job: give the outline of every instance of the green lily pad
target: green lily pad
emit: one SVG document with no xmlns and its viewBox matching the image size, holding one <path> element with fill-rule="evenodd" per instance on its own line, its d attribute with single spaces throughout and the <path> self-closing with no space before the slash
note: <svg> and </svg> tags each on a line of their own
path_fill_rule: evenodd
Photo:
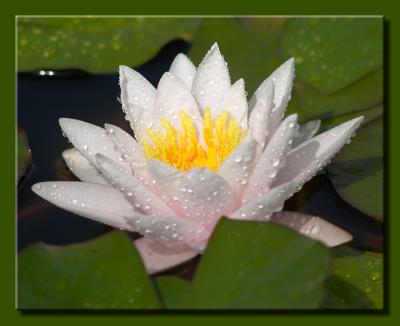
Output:
<svg viewBox="0 0 400 326">
<path fill-rule="evenodd" d="M 195 64 L 199 64 L 213 43 L 218 42 L 221 50 L 229 66 L 232 82 L 240 78 L 244 78 L 246 85 L 246 90 L 251 94 L 259 85 L 263 80 L 269 76 L 282 62 L 278 55 L 278 48 L 280 32 L 284 25 L 285 18 L 256 18 L 252 19 L 226 18 L 206 18 L 200 26 L 193 40 L 193 45 L 188 55 L 194 60 Z"/>
<path fill-rule="evenodd" d="M 190 283 L 181 279 L 177 277 L 168 276 L 157 277 L 156 281 L 160 294 L 164 307 L 168 309 L 176 309 L 189 308 L 190 306 L 191 295 L 190 290 Z"/>
<path fill-rule="evenodd" d="M 26 170 L 28 167 L 31 161 L 31 150 L 30 150 L 28 141 L 27 136 L 24 130 L 18 127 L 17 140 L 17 161 L 18 173 L 17 178 L 18 176 L 18 182 L 21 178 L 21 177 L 25 175 Z"/>
<path fill-rule="evenodd" d="M 366 110 L 354 112 L 349 114 L 343 115 L 328 119 L 322 120 L 321 123 L 320 130 L 317 132 L 322 132 L 330 129 L 352 119 L 360 116 L 364 116 L 364 120 L 362 122 L 361 126 L 365 125 L 374 120 L 382 116 L 383 112 L 383 106 L 377 106 Z"/>
<path fill-rule="evenodd" d="M 192 287 L 192 308 L 255 308 L 260 309 L 289 308 L 317 308 L 323 296 L 323 282 L 329 272 L 330 262 L 329 250 L 318 242 L 308 239 L 285 227 L 272 223 L 246 222 L 223 219 L 219 222 L 196 272 Z"/>
<path fill-rule="evenodd" d="M 112 308 L 116 309 L 135 308 L 156 308 L 160 307 L 159 301 L 138 254 L 134 248 L 130 239 L 122 233 L 115 231 L 85 243 L 59 247 L 42 244 L 36 244 L 27 248 L 20 253 L 18 259 L 18 309 L 97 309 Z"/>
<path fill-rule="evenodd" d="M 50 17 L 22 17 L 17 20 L 18 44 L 18 71 L 29 71 L 42 68 L 59 69 L 80 69 L 94 73 L 116 72 L 121 64 L 136 66 L 142 64 L 152 58 L 160 49 L 164 45 L 173 39 L 182 38 L 189 38 L 198 25 L 200 19 L 188 18 L 146 17 L 105 18 L 94 17 L 55 18 Z"/>
<path fill-rule="evenodd" d="M 382 116 L 361 127 L 350 145 L 344 147 L 334 159 L 332 163 L 328 167 L 328 175 L 335 188 L 342 198 L 361 211 L 377 219 L 382 220 L 383 216 L 383 119 Z"/>
<path fill-rule="evenodd" d="M 298 105 L 293 108 L 289 107 L 288 110 L 291 113 L 298 113 L 301 120 L 306 121 L 314 119 L 330 119 L 334 117 L 346 115 L 355 112 L 360 112 L 365 111 L 378 106 L 383 102 L 383 70 L 380 68 L 354 84 L 333 94 L 323 94 L 312 87 L 298 81 L 295 84 L 295 93 L 294 97 L 298 101 Z"/>
<path fill-rule="evenodd" d="M 383 258 L 381 254 L 377 254 L 360 251 L 346 247 L 342 247 L 337 249 L 333 263 L 333 275 L 326 281 L 327 291 L 322 308 L 342 308 L 355 309 L 360 308 L 383 309 Z"/>
<path fill-rule="evenodd" d="M 340 90 L 350 85 L 383 65 L 383 18 L 345 18 L 331 17 L 329 18 L 297 18 L 289 21 L 283 33 L 282 50 L 284 57 L 294 56 L 296 60 L 296 74 L 299 80 L 308 84 L 323 93 L 332 93 Z"/>
</svg>

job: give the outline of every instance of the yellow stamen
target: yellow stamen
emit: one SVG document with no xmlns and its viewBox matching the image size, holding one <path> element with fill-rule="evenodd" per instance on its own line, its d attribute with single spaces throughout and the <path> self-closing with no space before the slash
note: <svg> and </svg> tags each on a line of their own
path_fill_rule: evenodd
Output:
<svg viewBox="0 0 400 326">
<path fill-rule="evenodd" d="M 156 132 L 147 128 L 147 139 L 142 139 L 141 142 L 146 158 L 151 159 L 151 158 L 158 159 L 179 169 L 186 171 L 193 167 L 206 167 L 215 171 L 224 160 L 243 140 L 249 132 L 240 126 L 230 114 L 228 110 L 215 117 L 214 122 L 211 116 L 210 109 L 206 108 L 204 112 L 202 140 L 204 144 L 202 144 L 197 135 L 195 126 L 192 119 L 182 110 L 178 113 L 181 121 L 182 130 L 177 130 L 165 118 L 159 121 L 166 132 Z"/>
</svg>

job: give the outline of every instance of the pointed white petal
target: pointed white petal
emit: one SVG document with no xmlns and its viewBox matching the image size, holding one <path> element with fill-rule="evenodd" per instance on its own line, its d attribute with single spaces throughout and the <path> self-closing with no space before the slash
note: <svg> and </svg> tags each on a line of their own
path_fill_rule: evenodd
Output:
<svg viewBox="0 0 400 326">
<path fill-rule="evenodd" d="M 161 118 L 165 118 L 174 126 L 181 129 L 181 122 L 179 116 L 179 111 L 183 110 L 189 116 L 200 124 L 200 115 L 196 101 L 188 88 L 181 80 L 167 71 L 161 78 L 157 89 L 155 105 L 155 114 L 157 122 Z"/>
<path fill-rule="evenodd" d="M 96 166 L 95 154 L 101 153 L 109 157 L 114 160 L 119 161 L 123 166 L 128 167 L 127 163 L 122 161 L 121 153 L 115 150 L 115 146 L 111 139 L 107 136 L 106 131 L 102 128 L 86 122 L 74 119 L 64 118 L 60 118 L 59 121 L 61 127 L 64 133 L 68 138 L 69 140 L 80 153 L 88 159 L 90 163 Z"/>
<path fill-rule="evenodd" d="M 181 53 L 175 57 L 175 58 L 171 65 L 170 70 L 169 68 L 170 73 L 171 73 L 183 81 L 189 89 L 190 90 L 192 86 L 193 80 L 196 73 L 196 68 L 195 66 L 189 58 L 185 55 Z"/>
<path fill-rule="evenodd" d="M 293 114 L 286 118 L 281 124 L 266 147 L 253 170 L 253 172 L 249 179 L 248 186 L 243 195 L 243 201 L 247 202 L 259 197 L 266 193 L 275 179 L 280 167 L 285 164 L 284 159 L 289 148 L 290 148 L 289 143 L 296 131 L 297 125 L 297 115 Z"/>
<path fill-rule="evenodd" d="M 108 185 L 107 181 L 103 178 L 99 172 L 79 151 L 74 148 L 66 150 L 62 153 L 64 160 L 71 171 L 74 175 L 84 182 L 93 183 L 103 184 Z"/>
<path fill-rule="evenodd" d="M 249 176 L 252 172 L 255 162 L 256 155 L 257 151 L 257 142 L 253 139 L 247 137 L 239 146 L 227 157 L 219 169 L 218 174 L 222 176 L 228 183 L 235 193 L 237 198 L 240 198 L 243 190 L 248 181 Z"/>
<path fill-rule="evenodd" d="M 271 217 L 272 213 L 279 211 L 283 208 L 284 201 L 294 193 L 296 189 L 294 185 L 290 182 L 288 182 L 272 189 L 262 196 L 253 201 L 246 204 L 241 207 L 236 211 L 228 216 L 233 219 L 244 220 L 248 220 L 269 221 Z"/>
<path fill-rule="evenodd" d="M 363 120 L 363 117 L 358 117 L 320 134 L 313 138 L 303 143 L 299 146 L 289 152 L 286 159 L 286 164 L 283 168 L 279 170 L 277 177 L 274 184 L 277 185 L 290 181 L 294 183 L 299 188 L 316 174 L 323 166 L 329 162 L 332 158 L 350 139 Z"/>
<path fill-rule="evenodd" d="M 171 208 L 167 206 L 164 202 L 147 188 L 141 185 L 138 180 L 123 167 L 119 164 L 101 154 L 96 155 L 97 165 L 102 172 L 107 181 L 112 185 L 124 193 L 127 198 L 133 205 L 137 211 L 141 211 L 147 215 L 155 215 L 153 216 L 162 215 L 174 216 L 176 215 Z"/>
<path fill-rule="evenodd" d="M 59 181 L 57 182 L 46 182 L 38 183 L 32 186 L 32 190 L 38 195 L 55 205 L 61 208 L 87 218 L 119 228 L 128 230 L 132 230 L 123 217 L 134 213 L 133 207 L 120 192 L 109 186 L 79 182 L 67 182 Z"/>
<path fill-rule="evenodd" d="M 192 221 L 183 219 L 178 217 L 162 216 L 137 215 L 125 216 L 126 221 L 134 231 L 140 233 L 146 237 L 162 241 L 174 241 L 191 245 L 192 242 L 197 243 L 197 241 L 203 241 L 203 237 L 205 236 L 205 228 L 199 224 Z"/>
<path fill-rule="evenodd" d="M 294 58 L 291 58 L 286 61 L 279 67 L 267 78 L 263 82 L 257 89 L 253 95 L 250 101 L 250 105 L 252 106 L 256 103 L 258 99 L 263 97 L 263 93 L 267 91 L 270 86 L 270 82 L 272 81 L 275 87 L 274 102 L 275 106 L 278 107 L 283 103 L 285 107 L 290 98 L 290 94 L 293 82 L 294 76 L 294 67 L 295 63 Z"/>
<path fill-rule="evenodd" d="M 172 242 L 159 241 L 145 237 L 141 238 L 136 240 L 134 243 L 144 263 L 146 270 L 149 274 L 153 274 L 161 272 L 181 264 L 200 254 L 185 244 Z"/>
<path fill-rule="evenodd" d="M 148 111 L 152 111 L 154 106 L 155 94 L 156 93 L 155 89 L 150 82 L 139 73 L 129 67 L 123 65 L 119 67 L 119 81 L 121 89 L 121 99 L 125 112 L 128 108 L 128 104 L 133 104 L 141 107 Z"/>
<path fill-rule="evenodd" d="M 215 42 L 208 52 L 199 66 L 192 85 L 192 91 L 200 105 L 200 111 L 203 112 L 204 108 L 209 107 L 212 111 L 214 111 L 223 95 L 231 87 L 229 73 L 226 62 L 220 52 L 218 45 Z"/>
<path fill-rule="evenodd" d="M 313 120 L 308 122 L 301 125 L 297 133 L 293 139 L 291 146 L 293 148 L 297 147 L 297 146 L 306 141 L 312 138 L 318 131 L 320 127 L 321 121 L 319 120 Z"/>
<path fill-rule="evenodd" d="M 237 123 L 241 125 L 244 129 L 248 129 L 248 124 L 247 120 L 248 116 L 248 106 L 246 96 L 245 87 L 243 79 L 240 79 L 234 83 L 223 96 L 216 109 L 213 116 L 215 116 L 221 113 L 225 110 L 228 110 L 235 119 Z"/>
<path fill-rule="evenodd" d="M 348 232 L 318 217 L 300 213 L 284 211 L 273 214 L 270 221 L 273 222 L 284 225 L 299 232 L 299 233 L 311 238 L 319 241 L 329 247 L 333 247 L 347 243 L 351 241 L 353 237 Z"/>
<path fill-rule="evenodd" d="M 272 109 L 274 104 L 273 102 L 274 94 L 274 85 L 272 81 L 271 81 L 265 85 L 265 91 L 257 100 L 250 114 L 249 121 L 249 129 L 252 137 L 257 140 L 260 145 L 260 151 L 265 147 L 266 139 L 269 134 L 268 126 L 269 118 Z"/>
<path fill-rule="evenodd" d="M 170 191 L 180 204 L 185 217 L 199 221 L 205 225 L 212 225 L 222 216 L 229 213 L 233 210 L 235 203 L 235 199 L 234 194 L 227 183 L 222 177 L 206 168 L 193 168 L 186 173 L 183 173 L 178 183 L 178 188 Z"/>
<path fill-rule="evenodd" d="M 154 107 L 156 91 L 149 81 L 148 81 L 139 73 L 127 66 L 119 66 L 119 81 L 121 89 L 121 100 L 124 111 L 132 129 L 139 140 L 143 136 L 144 130 L 154 119 Z"/>
<path fill-rule="evenodd" d="M 290 100 L 292 85 L 293 87 L 294 71 L 294 58 L 290 58 L 274 71 L 258 88 L 255 92 L 250 101 L 250 107 L 253 108 L 259 99 L 264 97 L 266 95 L 264 93 L 268 91 L 269 85 L 271 81 L 274 83 L 274 106 L 271 112 L 271 116 L 269 124 L 269 131 L 270 133 L 274 132 L 280 123 L 289 100 Z"/>
<path fill-rule="evenodd" d="M 108 135 L 114 143 L 120 153 L 122 158 L 130 165 L 132 169 L 140 169 L 146 166 L 146 160 L 143 151 L 141 147 L 133 137 L 119 127 L 109 124 L 105 124 L 105 128 Z"/>
</svg>

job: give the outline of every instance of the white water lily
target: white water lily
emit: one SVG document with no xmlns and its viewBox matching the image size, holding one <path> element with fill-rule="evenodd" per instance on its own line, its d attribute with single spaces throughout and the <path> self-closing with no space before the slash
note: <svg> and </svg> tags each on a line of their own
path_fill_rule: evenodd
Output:
<svg viewBox="0 0 400 326">
<path fill-rule="evenodd" d="M 319 121 L 312 121 L 299 127 L 295 113 L 282 120 L 290 96 L 294 75 L 294 58 L 287 60 L 262 83 L 248 102 L 243 79 L 232 84 L 226 63 L 215 43 L 197 68 L 184 54 L 178 54 L 169 71 L 163 75 L 156 89 L 139 73 L 125 66 L 120 67 L 121 100 L 124 112 L 134 132 L 135 138 L 118 127 L 106 124 L 104 129 L 79 120 L 62 118 L 59 125 L 75 148 L 64 151 L 63 156 L 69 168 L 83 182 L 44 182 L 33 185 L 33 191 L 55 205 L 85 217 L 125 230 L 139 233 L 144 236 L 135 242 L 149 273 L 160 271 L 189 259 L 203 251 L 216 224 L 222 216 L 238 220 L 276 221 L 322 241 L 329 245 L 336 245 L 352 238 L 347 233 L 320 219 L 281 212 L 284 201 L 294 194 L 330 160 L 351 137 L 362 121 L 362 117 L 351 120 L 314 137 L 319 127 Z"/>
</svg>

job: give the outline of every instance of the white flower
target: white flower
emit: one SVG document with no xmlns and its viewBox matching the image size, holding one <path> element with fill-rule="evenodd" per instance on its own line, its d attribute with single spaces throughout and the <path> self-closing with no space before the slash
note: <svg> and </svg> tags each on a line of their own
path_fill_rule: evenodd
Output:
<svg viewBox="0 0 400 326">
<path fill-rule="evenodd" d="M 272 215 L 281 210 L 284 202 L 297 191 L 327 163 L 350 138 L 362 121 L 362 117 L 351 120 L 313 138 L 319 127 L 319 120 L 297 127 L 297 115 L 291 115 L 282 120 L 290 96 L 294 75 L 294 58 L 287 60 L 261 84 L 248 103 L 243 79 L 231 84 L 227 64 L 215 43 L 197 69 L 185 55 L 179 53 L 169 71 L 163 75 L 156 89 L 139 73 L 125 66 L 120 67 L 121 100 L 125 114 L 135 134 L 135 138 L 118 127 L 106 124 L 105 129 L 79 120 L 62 118 L 60 122 L 62 130 L 74 147 L 62 153 L 71 171 L 84 182 L 44 182 L 33 185 L 33 191 L 55 205 L 83 216 L 125 230 L 138 232 L 145 236 L 135 242 L 149 272 L 161 270 L 190 258 L 203 250 L 215 225 L 223 215 L 233 219 L 268 221 L 274 219 L 310 234 L 319 232 L 306 232 L 314 222 L 304 219 L 295 223 L 283 213 Z M 324 241 L 331 245 L 337 243 L 335 227 L 330 226 L 331 238 Z"/>
</svg>

